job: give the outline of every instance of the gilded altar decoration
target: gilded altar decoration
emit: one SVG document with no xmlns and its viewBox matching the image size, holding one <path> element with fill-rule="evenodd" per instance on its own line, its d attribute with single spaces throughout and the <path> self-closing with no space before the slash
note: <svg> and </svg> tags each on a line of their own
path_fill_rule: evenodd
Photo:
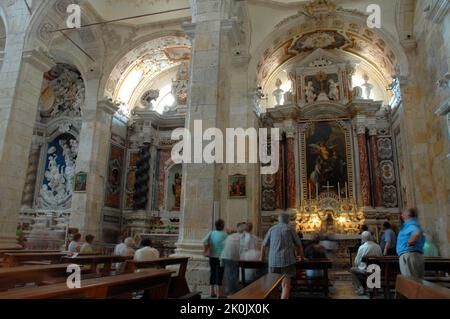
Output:
<svg viewBox="0 0 450 319">
<path fill-rule="evenodd" d="M 353 198 L 342 198 L 330 190 L 320 194 L 318 198 L 304 200 L 302 205 L 296 217 L 296 226 L 297 230 L 305 234 L 317 233 L 328 234 L 339 234 L 354 235 L 359 234 L 361 228 L 365 220 L 364 213 L 357 208 L 357 204 Z"/>
<path fill-rule="evenodd" d="M 246 193 L 246 176 L 244 175 L 237 174 L 235 175 L 229 176 L 228 188 L 229 190 L 229 197 L 232 198 L 243 198 L 247 196 Z"/>
</svg>

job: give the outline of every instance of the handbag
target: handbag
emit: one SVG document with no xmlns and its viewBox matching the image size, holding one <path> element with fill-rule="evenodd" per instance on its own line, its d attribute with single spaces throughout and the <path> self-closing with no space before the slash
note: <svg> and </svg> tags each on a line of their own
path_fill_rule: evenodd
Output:
<svg viewBox="0 0 450 319">
<path fill-rule="evenodd" d="M 211 250 L 212 246 L 210 240 L 211 233 L 208 237 L 208 241 L 205 245 L 204 243 L 204 247 L 203 256 L 205 257 L 209 257 L 211 253 Z"/>
</svg>

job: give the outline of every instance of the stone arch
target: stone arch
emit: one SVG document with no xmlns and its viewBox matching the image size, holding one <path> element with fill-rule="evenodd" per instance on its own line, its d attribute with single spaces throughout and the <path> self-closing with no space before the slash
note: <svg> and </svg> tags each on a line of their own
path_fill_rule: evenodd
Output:
<svg viewBox="0 0 450 319">
<path fill-rule="evenodd" d="M 385 74 L 386 78 L 390 76 L 399 75 L 405 76 L 409 73 L 408 60 L 403 48 L 393 38 L 393 37 L 382 29 L 368 29 L 366 22 L 366 15 L 357 12 L 337 11 L 333 17 L 317 23 L 313 20 L 310 20 L 300 13 L 287 18 L 276 26 L 274 31 L 267 35 L 264 39 L 257 47 L 250 63 L 250 68 L 257 71 L 253 74 L 249 74 L 249 82 L 250 86 L 257 86 L 264 83 L 264 78 L 268 77 L 274 69 L 298 55 L 294 55 L 287 52 L 287 48 L 297 39 L 310 33 L 319 32 L 334 31 L 349 35 L 352 46 L 341 49 L 354 54 L 376 67 L 378 67 L 381 74 Z M 370 57 L 373 53 L 379 60 Z M 362 55 L 363 49 L 369 53 Z M 382 68 L 378 66 L 385 64 Z"/>
<path fill-rule="evenodd" d="M 150 61 L 151 65 L 156 65 L 156 68 L 149 67 L 148 71 L 144 71 L 140 80 L 131 88 L 131 95 L 125 98 L 123 111 L 126 113 L 131 112 L 130 108 L 134 106 L 128 102 L 136 100 L 135 94 L 145 93 L 140 91 L 145 88 L 144 82 L 151 83 L 150 79 L 155 79 L 166 70 L 182 64 L 190 59 L 190 51 L 191 45 L 184 32 L 177 30 L 171 31 L 162 31 L 150 34 L 135 41 L 117 54 L 104 73 L 99 92 L 102 96 L 102 98 L 107 97 L 111 98 L 116 101 L 121 100 L 119 94 L 122 87 L 131 71 L 145 69 L 149 66 L 146 61 Z M 169 58 L 164 50 L 170 47 L 184 47 L 189 51 L 188 58 L 176 59 Z M 167 56 L 165 63 L 161 63 L 158 57 L 165 54 Z"/>
</svg>

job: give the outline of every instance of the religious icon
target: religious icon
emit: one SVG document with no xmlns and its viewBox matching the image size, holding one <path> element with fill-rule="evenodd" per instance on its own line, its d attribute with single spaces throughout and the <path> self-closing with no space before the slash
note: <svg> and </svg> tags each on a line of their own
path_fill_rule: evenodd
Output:
<svg viewBox="0 0 450 319">
<path fill-rule="evenodd" d="M 246 197 L 246 176 L 238 174 L 237 175 L 233 175 L 229 177 L 229 197 L 232 198 L 241 198 Z"/>
<path fill-rule="evenodd" d="M 181 198 L 182 178 L 182 174 L 178 173 L 176 173 L 174 178 L 174 182 L 172 186 L 172 190 L 175 197 L 175 204 L 173 208 L 173 210 L 179 210 L 180 208 Z"/>
<path fill-rule="evenodd" d="M 74 179 L 74 191 L 77 192 L 86 192 L 87 184 L 87 173 L 83 172 L 80 172 L 76 174 Z"/>
</svg>

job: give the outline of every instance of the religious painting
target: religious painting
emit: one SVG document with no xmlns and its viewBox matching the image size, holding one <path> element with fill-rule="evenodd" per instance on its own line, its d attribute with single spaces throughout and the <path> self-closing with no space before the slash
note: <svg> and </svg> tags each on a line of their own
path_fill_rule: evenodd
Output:
<svg viewBox="0 0 450 319">
<path fill-rule="evenodd" d="M 122 170 L 124 158 L 124 149 L 115 145 L 111 145 L 111 151 L 110 155 L 108 175 L 105 202 L 105 206 L 119 209 L 120 207 L 121 192 L 122 178 Z"/>
<path fill-rule="evenodd" d="M 338 194 L 342 197 L 347 197 L 351 196 L 350 184 L 348 171 L 351 170 L 351 157 L 348 131 L 343 126 L 342 122 L 336 121 L 325 121 L 321 122 L 307 123 L 303 133 L 303 160 L 305 164 L 303 173 L 304 177 L 303 181 L 307 183 L 304 189 L 304 197 L 311 199 L 316 198 L 324 192 L 330 192 Z"/>
<path fill-rule="evenodd" d="M 243 198 L 247 196 L 246 193 L 246 177 L 247 176 L 238 174 L 236 175 L 229 176 L 229 183 L 228 187 L 229 191 L 229 197 L 232 198 Z"/>
<path fill-rule="evenodd" d="M 87 184 L 87 173 L 83 172 L 80 172 L 76 174 L 74 180 L 74 192 L 86 192 Z"/>
</svg>

